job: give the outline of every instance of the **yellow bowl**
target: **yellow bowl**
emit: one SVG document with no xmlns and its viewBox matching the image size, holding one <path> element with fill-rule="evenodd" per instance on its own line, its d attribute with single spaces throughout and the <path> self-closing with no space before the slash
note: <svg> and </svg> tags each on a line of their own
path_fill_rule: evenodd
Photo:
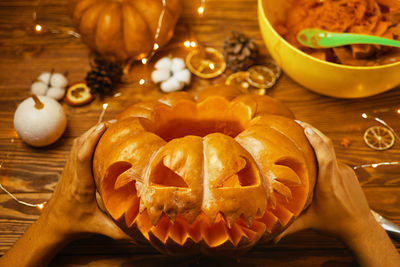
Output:
<svg viewBox="0 0 400 267">
<path fill-rule="evenodd" d="M 284 72 L 294 80 L 305 87 L 313 91 L 324 95 L 341 98 L 359 98 L 374 95 L 388 90 L 395 87 L 400 84 L 400 62 L 385 65 L 368 67 L 358 67 L 342 65 L 323 61 L 313 57 L 301 51 L 290 44 L 276 32 L 272 25 L 279 21 L 284 21 L 285 17 L 285 11 L 290 5 L 290 0 L 258 0 L 258 19 L 262 35 L 265 43 L 273 59 L 280 65 Z"/>
</svg>

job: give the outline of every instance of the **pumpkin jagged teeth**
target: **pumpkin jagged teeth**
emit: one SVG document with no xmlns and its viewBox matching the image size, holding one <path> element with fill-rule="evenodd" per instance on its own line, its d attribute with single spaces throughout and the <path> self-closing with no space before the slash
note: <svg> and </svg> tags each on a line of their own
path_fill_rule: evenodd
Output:
<svg viewBox="0 0 400 267">
<path fill-rule="evenodd" d="M 275 193 L 271 193 L 269 197 L 269 203 L 273 210 L 274 208 L 275 210 L 277 203 L 276 198 L 274 194 Z"/>
<path fill-rule="evenodd" d="M 163 214 L 162 209 L 159 209 L 155 207 L 151 207 L 146 209 L 148 214 L 148 216 L 151 222 L 154 226 L 158 224 L 158 223 L 161 219 L 163 216 Z"/>
<path fill-rule="evenodd" d="M 203 233 L 203 237 L 206 243 L 211 247 L 215 247 L 220 245 L 224 243 L 228 240 L 229 240 L 229 236 L 225 221 L 224 221 L 223 217 L 219 214 L 213 224 L 203 224 L 202 233 Z"/>
<path fill-rule="evenodd" d="M 293 197 L 290 188 L 285 185 L 282 183 L 276 180 L 272 182 L 272 188 L 277 192 L 282 195 L 287 199 L 285 200 L 291 200 Z"/>
<path fill-rule="evenodd" d="M 277 204 L 276 208 L 273 212 L 276 217 L 277 217 L 279 221 L 282 226 L 286 226 L 287 224 L 291 219 L 294 215 L 292 212 L 287 209 L 282 205 L 281 204 Z"/>
<path fill-rule="evenodd" d="M 236 246 L 241 240 L 245 235 L 246 239 L 247 237 L 241 228 L 242 227 L 239 227 L 237 223 L 234 223 L 228 232 L 229 233 L 230 239 L 233 245 Z"/>
<path fill-rule="evenodd" d="M 171 225 L 170 221 L 166 215 L 164 214 L 155 226 L 152 227 L 150 231 L 161 241 L 162 241 L 164 244 L 169 236 Z"/>
<path fill-rule="evenodd" d="M 278 220 L 278 218 L 271 212 L 267 210 L 265 210 L 265 212 L 261 218 L 257 219 L 257 221 L 259 221 L 265 224 L 266 225 L 266 229 L 271 233 L 274 225 L 275 225 Z"/>
<path fill-rule="evenodd" d="M 258 217 L 262 217 L 263 214 L 260 208 L 258 208 L 256 212 L 256 213 L 255 217 L 258 218 Z"/>
<path fill-rule="evenodd" d="M 131 227 L 133 224 L 139 213 L 139 200 L 136 196 L 135 198 L 133 198 L 131 203 L 129 207 L 125 213 L 125 222 L 128 227 Z"/>
</svg>

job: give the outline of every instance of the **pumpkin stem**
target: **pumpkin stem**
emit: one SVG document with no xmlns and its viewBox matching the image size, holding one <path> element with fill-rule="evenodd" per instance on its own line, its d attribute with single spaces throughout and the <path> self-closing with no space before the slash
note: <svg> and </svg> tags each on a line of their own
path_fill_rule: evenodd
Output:
<svg viewBox="0 0 400 267">
<path fill-rule="evenodd" d="M 32 94 L 31 96 L 33 99 L 35 103 L 35 106 L 34 107 L 39 110 L 43 108 L 44 106 L 44 105 L 35 94 Z"/>
</svg>

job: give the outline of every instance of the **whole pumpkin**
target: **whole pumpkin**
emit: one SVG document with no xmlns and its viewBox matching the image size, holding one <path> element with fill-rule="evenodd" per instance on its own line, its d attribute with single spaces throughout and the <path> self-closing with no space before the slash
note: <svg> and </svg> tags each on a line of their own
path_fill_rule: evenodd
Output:
<svg viewBox="0 0 400 267">
<path fill-rule="evenodd" d="M 248 250 L 259 240 L 270 240 L 285 229 L 310 204 L 316 177 L 316 162 L 314 153 L 305 136 L 302 127 L 297 124 L 291 111 L 280 102 L 268 96 L 250 95 L 239 95 L 234 88 L 219 85 L 204 89 L 198 96 L 198 103 L 188 94 L 183 92 L 170 94 L 157 101 L 132 105 L 119 115 L 115 124 L 110 125 L 100 140 L 94 154 L 93 169 L 95 180 L 106 210 L 119 226 L 135 239 L 145 239 L 161 251 L 171 254 L 206 252 L 211 253 Z"/>
<path fill-rule="evenodd" d="M 160 16 L 163 9 L 163 0 L 69 0 L 70 7 L 73 23 L 81 35 L 83 41 L 93 50 L 109 61 L 125 63 L 131 59 L 136 60 L 147 56 L 153 48 L 155 41 L 161 48 L 172 38 L 175 25 L 180 15 L 182 8 L 180 0 L 166 0 L 166 8 L 157 40 L 154 40 L 157 30 Z"/>
</svg>

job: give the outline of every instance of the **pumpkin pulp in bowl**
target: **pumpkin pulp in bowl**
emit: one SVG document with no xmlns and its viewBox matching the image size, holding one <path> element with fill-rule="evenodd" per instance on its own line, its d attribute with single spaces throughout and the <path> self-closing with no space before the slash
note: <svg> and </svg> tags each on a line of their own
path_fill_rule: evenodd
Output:
<svg viewBox="0 0 400 267">
<path fill-rule="evenodd" d="M 299 84 L 313 91 L 324 95 L 341 98 L 360 98 L 375 95 L 384 92 L 397 86 L 400 84 L 400 76 L 395 74 L 400 73 L 400 62 L 376 66 L 353 66 L 343 65 L 325 61 L 312 56 L 295 47 L 288 42 L 276 31 L 275 26 L 286 20 L 286 12 L 290 7 L 293 0 L 283 0 L 279 1 L 271 0 L 258 0 L 258 20 L 262 36 L 270 54 L 286 74 Z"/>
<path fill-rule="evenodd" d="M 202 94 L 197 102 L 185 93 L 171 94 L 157 101 L 132 105 L 118 116 L 118 122 L 110 126 L 100 140 L 95 152 L 93 163 L 94 176 L 106 210 L 122 229 L 135 238 L 144 238 L 161 251 L 171 254 L 194 253 L 200 252 L 215 253 L 219 251 L 239 251 L 249 249 L 259 240 L 269 240 L 286 228 L 310 203 L 315 182 L 316 168 L 314 154 L 300 126 L 294 121 L 292 112 L 278 101 L 267 96 L 245 95 L 227 97 Z M 235 90 L 224 86 L 212 90 Z"/>
</svg>

